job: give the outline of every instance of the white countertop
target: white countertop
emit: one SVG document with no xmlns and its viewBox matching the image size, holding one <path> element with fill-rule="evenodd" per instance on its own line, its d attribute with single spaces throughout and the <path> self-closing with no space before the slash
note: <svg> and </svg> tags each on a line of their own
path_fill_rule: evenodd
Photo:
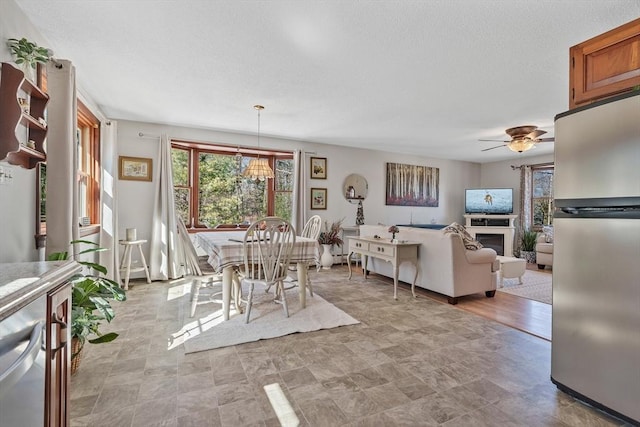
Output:
<svg viewBox="0 0 640 427">
<path fill-rule="evenodd" d="M 0 263 L 0 321 L 6 317 L 68 279 L 81 270 L 81 265 L 73 261 L 38 261 L 36 262 L 6 263 Z"/>
</svg>

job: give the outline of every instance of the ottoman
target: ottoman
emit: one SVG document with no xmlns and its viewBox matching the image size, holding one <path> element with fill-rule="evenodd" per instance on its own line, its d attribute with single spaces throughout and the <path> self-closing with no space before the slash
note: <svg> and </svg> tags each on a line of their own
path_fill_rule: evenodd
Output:
<svg viewBox="0 0 640 427">
<path fill-rule="evenodd" d="M 524 275 L 526 268 L 526 259 L 502 256 L 497 256 L 496 258 L 500 263 L 500 287 L 503 287 L 503 278 L 519 278 L 519 284 L 522 284 L 522 276 Z"/>
</svg>

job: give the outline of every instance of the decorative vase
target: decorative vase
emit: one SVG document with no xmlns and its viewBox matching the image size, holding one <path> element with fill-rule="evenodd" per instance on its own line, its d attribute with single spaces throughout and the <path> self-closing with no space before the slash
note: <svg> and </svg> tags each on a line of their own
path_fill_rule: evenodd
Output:
<svg viewBox="0 0 640 427">
<path fill-rule="evenodd" d="M 364 223 L 364 216 L 363 209 L 362 200 L 359 200 L 357 209 L 356 218 L 356 225 L 363 225 Z"/>
<path fill-rule="evenodd" d="M 321 265 L 323 269 L 329 269 L 332 267 L 333 263 L 333 256 L 331 252 L 331 246 L 333 245 L 327 244 L 322 244 L 323 250 L 323 252 L 320 259 Z"/>
</svg>

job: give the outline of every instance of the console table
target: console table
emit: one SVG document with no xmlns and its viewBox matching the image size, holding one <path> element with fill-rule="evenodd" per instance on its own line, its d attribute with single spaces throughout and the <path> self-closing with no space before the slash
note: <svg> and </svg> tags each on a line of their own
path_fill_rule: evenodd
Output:
<svg viewBox="0 0 640 427">
<path fill-rule="evenodd" d="M 394 293 L 394 299 L 397 299 L 397 290 L 399 267 L 405 261 L 412 263 L 415 268 L 415 275 L 412 283 L 411 290 L 413 297 L 416 297 L 415 290 L 415 283 L 417 279 L 419 266 L 418 261 L 418 249 L 421 243 L 400 241 L 396 243 L 386 239 L 379 239 L 367 237 L 354 237 L 349 237 L 349 253 L 347 256 L 347 263 L 349 270 L 349 280 L 352 276 L 351 263 L 351 258 L 352 254 L 357 253 L 362 256 L 362 265 L 364 270 L 365 280 L 368 273 L 367 268 L 368 258 L 371 257 L 383 260 L 391 263 L 393 267 Z"/>
<path fill-rule="evenodd" d="M 342 235 L 343 243 L 341 247 L 341 251 L 340 262 L 342 266 L 347 258 L 348 253 L 345 253 L 345 247 L 349 248 L 349 240 L 353 237 L 359 236 L 359 225 L 353 226 L 342 226 Z"/>
</svg>

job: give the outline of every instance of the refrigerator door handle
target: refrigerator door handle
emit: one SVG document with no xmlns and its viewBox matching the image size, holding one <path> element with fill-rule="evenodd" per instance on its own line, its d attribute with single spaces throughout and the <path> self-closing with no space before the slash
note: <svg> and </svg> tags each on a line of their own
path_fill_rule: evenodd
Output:
<svg viewBox="0 0 640 427">
<path fill-rule="evenodd" d="M 603 218 L 636 219 L 640 219 L 640 206 L 620 207 L 612 207 L 604 208 L 600 207 L 596 208 L 580 207 L 570 207 L 566 206 L 557 208 L 554 217 L 557 218 Z"/>
</svg>

